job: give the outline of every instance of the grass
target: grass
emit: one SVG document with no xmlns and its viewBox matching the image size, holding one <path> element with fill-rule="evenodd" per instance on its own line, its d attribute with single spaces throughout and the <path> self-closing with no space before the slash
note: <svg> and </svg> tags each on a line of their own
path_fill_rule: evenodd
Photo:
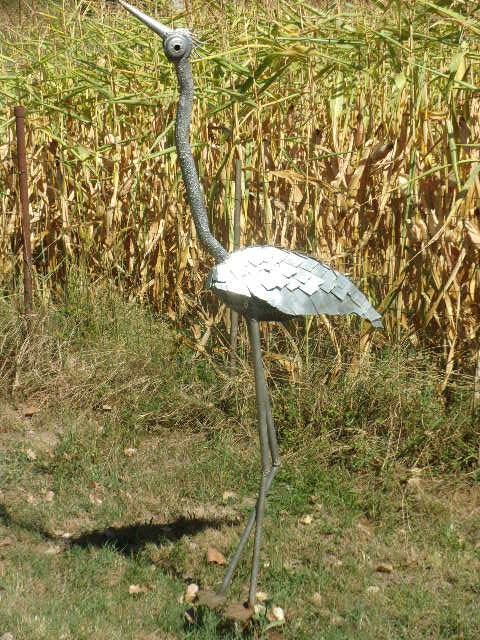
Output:
<svg viewBox="0 0 480 640">
<path fill-rule="evenodd" d="M 79 278 L 56 305 L 38 315 L 31 336 L 25 340 L 14 301 L 3 300 L 0 310 L 4 338 L 0 360 L 3 392 L 0 437 L 2 478 L 0 540 L 0 634 L 10 632 L 16 640 L 114 638 L 149 640 L 242 638 L 241 630 L 212 611 L 200 611 L 197 625 L 186 624 L 181 596 L 190 580 L 210 589 L 220 582 L 224 568 L 206 563 L 208 545 L 230 555 L 257 488 L 258 464 L 251 374 L 243 359 L 239 362 L 238 384 L 228 383 L 223 362 L 193 352 L 180 334 L 132 303 L 122 302 L 109 288 L 90 286 Z M 260 588 L 269 594 L 269 604 L 285 608 L 287 624 L 272 629 L 261 615 L 245 637 L 294 639 L 477 638 L 479 634 L 480 504 L 474 423 L 461 391 L 448 408 L 435 388 L 435 369 L 426 356 L 378 349 L 371 354 L 368 378 L 356 378 L 337 366 L 326 341 L 322 368 L 301 349 L 301 366 L 294 385 L 280 378 L 274 391 L 276 413 L 284 464 L 269 498 Z M 244 560 L 233 583 L 232 600 L 244 598 L 249 564 Z M 275 372 L 275 360 L 267 359 L 269 373 Z M 301 524 L 304 515 L 312 515 L 312 524 Z M 140 593 L 129 594 L 130 585 L 138 585 Z"/>
</svg>

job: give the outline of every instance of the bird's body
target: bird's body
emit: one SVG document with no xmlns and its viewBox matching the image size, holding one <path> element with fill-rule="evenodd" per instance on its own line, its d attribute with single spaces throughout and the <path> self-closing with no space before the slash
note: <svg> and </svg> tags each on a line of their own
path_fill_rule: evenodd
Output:
<svg viewBox="0 0 480 640">
<path fill-rule="evenodd" d="M 246 317 L 264 321 L 283 320 L 304 316 L 324 314 L 329 315 L 355 314 L 369 321 L 376 327 L 382 327 L 381 317 L 361 291 L 346 277 L 326 264 L 312 257 L 298 252 L 271 246 L 253 246 L 233 252 L 223 261 L 214 266 L 207 280 L 207 287 L 215 293 L 230 307 Z"/>
<path fill-rule="evenodd" d="M 248 605 L 253 614 L 259 566 L 263 519 L 267 493 L 281 464 L 261 352 L 259 321 L 270 321 L 322 314 L 333 315 L 356 314 L 376 327 L 382 327 L 380 315 L 359 290 L 348 278 L 322 262 L 298 252 L 270 246 L 249 247 L 229 254 L 211 232 L 203 195 L 189 141 L 189 133 L 194 94 L 194 84 L 189 59 L 196 42 L 186 29 L 172 29 L 156 21 L 123 0 L 118 0 L 121 5 L 162 38 L 165 55 L 175 68 L 180 91 L 176 119 L 175 136 L 177 152 L 188 200 L 200 242 L 216 262 L 206 284 L 221 300 L 244 316 L 247 321 L 255 380 L 257 416 L 262 471 L 257 501 L 231 560 L 219 592 L 224 596 L 255 524 L 255 535 Z"/>
</svg>

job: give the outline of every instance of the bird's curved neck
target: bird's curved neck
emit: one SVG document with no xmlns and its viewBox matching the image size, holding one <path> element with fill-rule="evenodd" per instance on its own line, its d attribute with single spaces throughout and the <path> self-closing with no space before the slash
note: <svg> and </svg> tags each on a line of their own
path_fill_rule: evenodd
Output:
<svg viewBox="0 0 480 640">
<path fill-rule="evenodd" d="M 217 263 L 222 261 L 229 255 L 224 248 L 212 234 L 210 230 L 207 213 L 204 202 L 203 192 L 199 180 L 197 171 L 191 150 L 189 137 L 191 116 L 194 96 L 194 89 L 193 78 L 189 61 L 185 60 L 175 65 L 180 89 L 179 101 L 177 108 L 175 138 L 178 157 L 186 190 L 187 199 L 191 209 L 199 239 L 205 248 L 215 259 Z"/>
</svg>

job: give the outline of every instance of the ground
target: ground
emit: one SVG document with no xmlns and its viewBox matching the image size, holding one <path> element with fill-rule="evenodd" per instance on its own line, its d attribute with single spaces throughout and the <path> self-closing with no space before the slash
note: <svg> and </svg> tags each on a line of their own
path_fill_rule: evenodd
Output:
<svg viewBox="0 0 480 640">
<path fill-rule="evenodd" d="M 10 632 L 16 640 L 106 638 L 158 639 L 236 637 L 235 625 L 225 625 L 214 612 L 203 612 L 197 625 L 185 623 L 182 596 L 189 581 L 208 589 L 217 586 L 225 568 L 205 561 L 210 545 L 229 556 L 252 502 L 257 482 L 257 460 L 250 458 L 256 444 L 231 432 L 216 436 L 166 429 L 130 437 L 112 429 L 112 408 L 77 415 L 29 413 L 37 408 L 11 406 L 3 414 L 1 441 L 5 459 L 2 524 L 0 531 L 0 632 Z M 269 621 L 259 620 L 251 637 L 304 638 L 478 638 L 480 627 L 477 611 L 480 588 L 480 490 L 466 477 L 423 477 L 414 470 L 399 476 L 378 477 L 317 466 L 307 454 L 285 463 L 270 497 L 259 589 L 269 595 L 269 604 L 283 607 L 287 623 L 262 634 Z M 248 557 L 233 582 L 233 600 L 245 596 L 248 579 Z"/>
<path fill-rule="evenodd" d="M 183 602 L 187 586 L 192 582 L 207 590 L 219 585 L 226 567 L 206 561 L 209 547 L 229 558 L 254 500 L 259 480 L 259 459 L 255 428 L 252 377 L 247 363 L 240 362 L 236 377 L 239 383 L 230 390 L 220 362 L 183 346 L 179 335 L 144 311 L 107 296 L 100 299 L 71 296 L 59 306 L 39 315 L 26 338 L 14 306 L 7 304 L 0 308 L 2 393 L 0 417 L 0 638 L 20 640 L 153 640 L 263 638 L 292 640 L 480 638 L 478 607 L 480 588 L 480 488 L 475 464 L 470 469 L 452 456 L 464 441 L 465 460 L 473 459 L 477 426 L 456 414 L 456 432 L 432 391 L 413 394 L 420 384 L 410 365 L 405 383 L 395 368 L 395 385 L 414 383 L 403 404 L 393 396 L 395 414 L 384 413 L 385 425 L 398 420 L 402 430 L 384 427 L 376 410 L 366 423 L 369 397 L 364 388 L 361 412 L 351 412 L 363 387 L 355 387 L 330 414 L 326 410 L 333 403 L 332 377 L 314 377 L 315 416 L 292 397 L 283 407 L 275 402 L 283 463 L 268 500 L 259 590 L 266 595 L 267 617 L 260 612 L 246 630 L 237 622 L 226 621 L 222 613 L 197 607 L 191 624 L 184 615 L 192 606 Z M 247 595 L 250 548 L 234 579 L 230 599 L 240 603 Z M 424 442 L 414 425 L 439 418 Z M 284 609 L 286 620 L 282 626 L 269 619 L 274 605 Z M 415 460 L 442 460 L 442 466 L 413 464 Z M 373 384 L 379 405 L 391 401 Z M 300 397 L 309 396 L 305 380 Z M 425 450 L 441 452 L 426 459 Z M 285 395 L 276 389 L 274 401 Z M 383 360 L 380 377 L 387 375 Z"/>
</svg>

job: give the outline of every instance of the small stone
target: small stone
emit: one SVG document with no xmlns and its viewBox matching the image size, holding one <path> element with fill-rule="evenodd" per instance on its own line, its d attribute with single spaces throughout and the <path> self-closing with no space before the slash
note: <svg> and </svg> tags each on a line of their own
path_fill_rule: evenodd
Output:
<svg viewBox="0 0 480 640">
<path fill-rule="evenodd" d="M 128 457 L 133 457 L 137 451 L 137 449 L 132 447 L 130 447 L 124 449 L 124 454 Z"/>
<path fill-rule="evenodd" d="M 299 523 L 304 525 L 308 525 L 312 524 L 313 520 L 313 516 L 310 514 L 306 514 L 300 518 Z"/>
<path fill-rule="evenodd" d="M 12 538 L 8 536 L 1 538 L 0 539 L 0 547 L 5 547 L 11 545 L 13 542 Z M 1 640 L 1 637 L 0 639 Z"/>
<path fill-rule="evenodd" d="M 322 596 L 319 592 L 315 592 L 311 598 L 311 602 L 317 607 L 321 607 L 323 604 L 323 600 Z"/>
<path fill-rule="evenodd" d="M 107 404 L 105 404 L 101 406 L 103 412 L 108 412 L 112 411 L 112 406 Z"/>
<path fill-rule="evenodd" d="M 27 458 L 31 461 L 35 461 L 37 458 L 37 454 L 31 449 L 27 449 L 25 453 Z"/>
<path fill-rule="evenodd" d="M 254 611 L 255 615 L 261 617 L 265 616 L 266 612 L 266 607 L 264 604 L 257 603 L 254 607 Z"/>
<path fill-rule="evenodd" d="M 223 502 L 227 502 L 230 500 L 234 500 L 237 498 L 237 494 L 235 492 L 231 491 L 225 491 L 223 494 L 222 498 Z"/>
<path fill-rule="evenodd" d="M 335 626 L 340 626 L 344 623 L 344 619 L 342 616 L 335 614 L 331 616 L 330 623 Z"/>
<path fill-rule="evenodd" d="M 52 502 L 54 499 L 55 495 L 53 491 L 50 490 L 46 492 L 44 498 L 45 502 Z"/>
<path fill-rule="evenodd" d="M 0 640 L 15 640 L 14 635 L 9 632 L 7 632 L 0 636 Z"/>
</svg>

